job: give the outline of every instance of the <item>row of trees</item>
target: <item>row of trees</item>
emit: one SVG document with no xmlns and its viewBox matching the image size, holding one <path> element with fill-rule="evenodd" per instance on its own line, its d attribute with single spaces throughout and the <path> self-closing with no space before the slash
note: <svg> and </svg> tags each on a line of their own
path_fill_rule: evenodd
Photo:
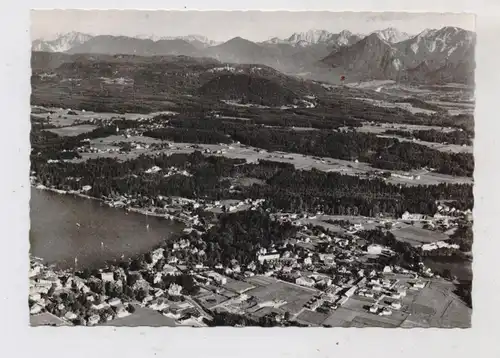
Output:
<svg viewBox="0 0 500 358">
<path fill-rule="evenodd" d="M 468 133 L 464 131 L 455 130 L 449 132 L 445 132 L 433 129 L 429 130 L 406 131 L 400 130 L 386 130 L 385 134 L 401 136 L 407 138 L 415 138 L 423 141 L 441 143 L 447 143 L 459 145 L 472 145 L 472 139 Z"/>
<path fill-rule="evenodd" d="M 283 320 L 277 320 L 275 315 L 268 314 L 258 318 L 250 317 L 247 315 L 243 315 L 222 311 L 217 311 L 213 313 L 213 320 L 209 320 L 205 319 L 205 323 L 210 327 L 223 326 L 229 326 L 233 327 L 237 326 L 242 327 L 250 327 L 254 326 L 261 327 L 306 327 L 304 325 L 294 321 L 288 321 L 289 315 L 287 311 Z"/>
</svg>

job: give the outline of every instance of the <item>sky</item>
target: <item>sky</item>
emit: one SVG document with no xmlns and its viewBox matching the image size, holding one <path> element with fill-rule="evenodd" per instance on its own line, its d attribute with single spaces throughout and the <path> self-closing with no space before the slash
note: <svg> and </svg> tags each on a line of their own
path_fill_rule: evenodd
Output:
<svg viewBox="0 0 500 358">
<path fill-rule="evenodd" d="M 168 36 L 184 36 L 194 34 L 205 36 L 214 41 L 226 41 L 237 36 L 253 41 L 263 41 L 274 37 L 285 38 L 296 32 L 304 32 L 312 29 L 325 30 L 335 33 L 346 29 L 354 33 L 367 34 L 373 31 L 393 27 L 410 34 L 417 34 L 426 28 L 440 28 L 446 26 L 455 26 L 474 31 L 474 15 L 464 14 L 365 12 L 333 12 L 321 11 L 299 12 L 275 11 L 148 11 L 126 10 L 31 10 L 31 39 L 43 38 L 49 40 L 54 38 L 59 34 L 75 31 L 95 35 L 115 35 L 134 36 L 153 35 L 157 37 Z"/>
</svg>

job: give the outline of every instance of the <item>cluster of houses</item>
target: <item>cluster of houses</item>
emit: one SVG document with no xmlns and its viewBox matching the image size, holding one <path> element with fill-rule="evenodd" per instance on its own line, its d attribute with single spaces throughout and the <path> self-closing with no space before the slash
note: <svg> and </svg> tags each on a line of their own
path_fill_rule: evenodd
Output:
<svg viewBox="0 0 500 358">
<path fill-rule="evenodd" d="M 418 289 L 423 284 L 418 280 L 418 273 L 398 266 L 385 266 L 382 270 L 366 269 L 365 257 L 387 257 L 393 255 L 393 251 L 386 247 L 375 244 L 367 245 L 354 235 L 339 237 L 332 236 L 327 230 L 313 233 L 308 227 L 302 225 L 297 237 L 288 239 L 281 244 L 259 249 L 256 253 L 255 260 L 249 264 L 243 266 L 233 259 L 228 267 L 218 263 L 212 268 L 205 266 L 201 254 L 199 263 L 194 265 L 195 276 L 202 284 L 220 286 L 225 285 L 229 279 L 242 280 L 257 275 L 273 277 L 306 288 L 318 290 L 322 293 L 305 304 L 305 308 L 326 313 L 341 306 L 355 294 L 379 301 L 388 296 L 391 300 L 390 309 L 398 309 L 401 305 L 400 299 L 406 295 L 406 288 L 396 286 L 397 281 L 384 278 L 386 274 L 401 274 L 411 276 L 415 283 L 409 289 Z M 183 238 L 176 243 L 172 252 L 173 256 L 179 255 L 174 263 L 180 264 L 187 253 L 193 253 L 193 248 L 187 239 Z M 430 270 L 422 266 L 418 272 L 424 276 L 430 277 Z M 299 219 L 299 215 L 293 214 L 287 216 L 287 220 Z M 383 308 L 379 313 L 388 314 Z"/>
<path fill-rule="evenodd" d="M 35 315 L 44 312 L 49 312 L 68 322 L 73 323 L 77 320 L 79 325 L 94 325 L 130 315 L 133 310 L 128 303 L 123 302 L 120 298 L 108 296 L 101 291 L 97 292 L 90 287 L 94 287 L 91 282 L 96 282 L 97 278 L 87 281 L 75 275 L 65 272 L 54 271 L 37 261 L 32 261 L 29 276 L 29 294 L 30 314 Z M 100 281 L 103 283 L 113 281 L 113 275 L 103 273 Z"/>
<path fill-rule="evenodd" d="M 392 280 L 370 280 L 370 289 L 364 290 L 363 295 L 372 298 L 376 301 L 368 307 L 368 312 L 382 316 L 390 316 L 396 310 L 401 310 L 403 306 L 402 299 L 407 296 L 407 291 L 410 290 L 417 291 L 425 287 L 425 283 L 423 281 L 416 279 L 405 284 L 398 284 L 398 280 L 390 281 Z M 376 295 L 373 294 L 375 290 Z"/>
<path fill-rule="evenodd" d="M 420 175 L 415 175 L 408 173 L 391 173 L 391 177 L 398 178 L 398 179 L 415 180 L 420 180 Z"/>
<path fill-rule="evenodd" d="M 190 173 L 185 170 L 180 170 L 175 167 L 171 167 L 166 170 L 161 170 L 163 169 L 157 166 L 154 166 L 144 171 L 147 174 L 155 174 L 161 171 L 165 172 L 164 173 L 164 177 L 175 175 L 192 176 Z"/>
</svg>

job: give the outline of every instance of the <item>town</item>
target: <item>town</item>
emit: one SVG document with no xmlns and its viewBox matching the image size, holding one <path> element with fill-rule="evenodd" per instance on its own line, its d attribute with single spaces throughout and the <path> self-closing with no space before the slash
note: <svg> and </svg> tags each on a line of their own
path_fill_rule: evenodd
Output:
<svg viewBox="0 0 500 358">
<path fill-rule="evenodd" d="M 166 210 L 156 212 L 182 221 L 186 226 L 181 235 L 150 252 L 130 260 L 113 263 L 101 269 L 59 270 L 47 266 L 33 258 L 30 274 L 30 311 L 33 322 L 57 325 L 94 325 L 107 324 L 140 325 L 141 319 L 150 320 L 151 310 L 164 325 L 205 326 L 231 324 L 271 326 L 295 325 L 304 326 L 337 326 L 424 327 L 448 325 L 466 325 L 469 309 L 454 292 L 453 276 L 441 277 L 423 263 L 422 258 L 434 252 L 450 255 L 460 253 L 460 245 L 433 239 L 428 235 L 447 236 L 439 232 L 456 230 L 462 222 L 470 220 L 470 211 L 463 212 L 442 204 L 433 217 L 404 213 L 400 219 L 352 217 L 338 217 L 321 214 L 295 214 L 277 213 L 270 215 L 277 226 L 287 226 L 290 237 L 259 248 L 243 262 L 223 256 L 216 262 L 207 253 L 206 233 L 217 229 L 217 219 L 208 220 L 196 214 L 201 212 L 223 215 L 245 214 L 264 215 L 263 200 L 232 202 L 211 202 L 172 198 Z M 135 201 L 124 198 L 114 198 L 109 202 L 129 205 Z M 462 311 L 463 322 L 456 321 L 458 311 Z"/>
</svg>

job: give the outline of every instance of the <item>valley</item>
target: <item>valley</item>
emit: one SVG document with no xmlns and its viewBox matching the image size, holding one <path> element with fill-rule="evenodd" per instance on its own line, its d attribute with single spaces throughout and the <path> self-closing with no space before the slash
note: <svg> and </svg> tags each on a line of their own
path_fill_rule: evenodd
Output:
<svg viewBox="0 0 500 358">
<path fill-rule="evenodd" d="M 103 218 L 65 224 L 75 238 L 90 233 L 102 239 L 100 246 L 92 244 L 92 255 L 71 247 L 63 263 L 46 253 L 43 234 L 35 237 L 41 261 L 32 257 L 30 276 L 30 308 L 32 323 L 51 321 L 55 324 L 86 325 L 223 326 L 470 327 L 470 300 L 474 155 L 473 87 L 469 83 L 470 74 L 458 71 L 473 36 L 450 27 L 413 36 L 391 30 L 375 32 L 365 37 L 346 32 L 334 35 L 321 32 L 256 43 L 238 37 L 218 45 L 200 37 L 150 39 L 108 35 L 71 37 L 69 42 L 34 43 L 35 49 L 65 50 L 61 52 L 32 52 L 31 135 L 30 176 L 33 190 L 49 189 L 63 196 L 67 206 L 87 208 L 88 204 L 73 201 L 72 194 L 93 202 L 101 214 L 122 220 L 134 228 L 122 242 L 141 240 L 144 225 L 148 237 L 142 242 L 120 249 L 119 239 Z M 400 52 L 422 37 L 464 39 L 451 68 L 443 63 L 442 47 L 425 73 L 404 78 L 394 69 L 399 59 L 406 69 L 432 57 L 429 51 L 400 58 Z M 392 55 L 383 67 L 360 60 L 369 43 L 371 57 Z M 342 84 L 321 73 L 334 73 L 322 65 L 338 65 L 349 80 Z M 452 84 L 435 81 L 436 71 L 453 79 Z M 352 82 L 348 71 L 364 74 Z M 299 70 L 313 75 L 297 76 Z M 65 236 L 54 228 L 56 238 Z"/>
</svg>

